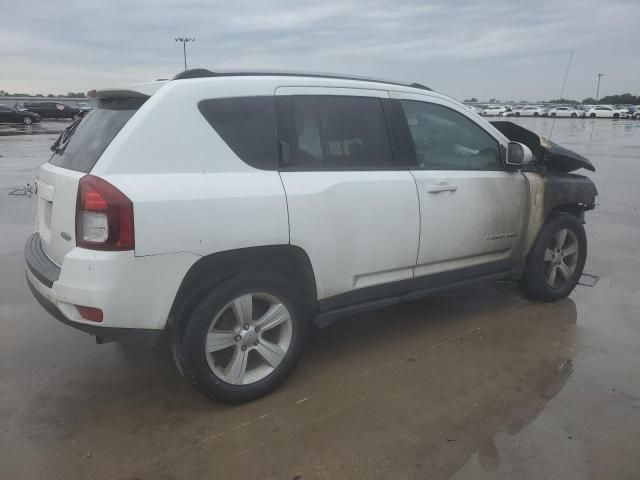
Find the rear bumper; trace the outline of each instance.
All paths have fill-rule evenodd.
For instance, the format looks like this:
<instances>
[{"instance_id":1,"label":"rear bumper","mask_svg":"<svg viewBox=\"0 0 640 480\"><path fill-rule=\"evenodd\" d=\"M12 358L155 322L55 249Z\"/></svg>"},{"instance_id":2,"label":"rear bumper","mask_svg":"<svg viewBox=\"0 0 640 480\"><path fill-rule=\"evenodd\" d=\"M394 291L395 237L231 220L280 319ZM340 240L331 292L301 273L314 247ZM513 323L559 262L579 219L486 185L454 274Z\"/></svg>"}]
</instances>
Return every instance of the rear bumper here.
<instances>
[{"instance_id":1,"label":"rear bumper","mask_svg":"<svg viewBox=\"0 0 640 480\"><path fill-rule=\"evenodd\" d=\"M29 276L27 272L27 283L37 301L49 314L62 323L73 328L88 334L95 336L98 343L121 340L126 338L129 339L133 336L138 337L147 337L160 335L163 331L157 330L105 327L103 326L96 326L75 322L67 318L57 307L53 302L39 291L34 281Z\"/></svg>"},{"instance_id":2,"label":"rear bumper","mask_svg":"<svg viewBox=\"0 0 640 480\"><path fill-rule=\"evenodd\" d=\"M37 233L27 239L24 253L27 266L26 273L27 281L37 300L50 314L64 323L80 330L102 337L120 336L140 330L158 331L164 329L178 288L187 271L199 257L186 253L136 257L133 252L104 252L75 248L66 254L60 267L47 258ZM87 320L80 315L76 305L98 308L103 311L103 321L99 323Z\"/></svg>"}]
</instances>

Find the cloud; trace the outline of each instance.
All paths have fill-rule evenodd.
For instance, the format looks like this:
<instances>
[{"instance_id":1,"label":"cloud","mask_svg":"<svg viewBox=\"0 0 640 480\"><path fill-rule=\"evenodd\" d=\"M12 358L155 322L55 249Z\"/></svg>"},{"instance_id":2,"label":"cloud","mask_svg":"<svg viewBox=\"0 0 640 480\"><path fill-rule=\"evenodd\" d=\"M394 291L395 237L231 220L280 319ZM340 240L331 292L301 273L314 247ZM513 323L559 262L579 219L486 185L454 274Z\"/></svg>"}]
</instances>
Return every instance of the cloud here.
<instances>
[{"instance_id":1,"label":"cloud","mask_svg":"<svg viewBox=\"0 0 640 480\"><path fill-rule=\"evenodd\" d=\"M182 48L172 40L177 36L192 36L198 40L188 46L188 65L210 68L262 68L326 71L418 81L452 96L533 100L558 96L570 51L576 52L564 96L578 98L594 95L596 72L605 73L600 93L640 92L640 64L636 59L637 27L640 23L640 3L634 0L609 0L605 2L577 0L504 0L402 1L390 3L376 0L312 1L252 1L216 2L193 0L84 1L70 0L63 2L32 0L3 6L3 27L0 31L0 90L50 93L76 91L172 76L182 68Z\"/></svg>"}]
</instances>

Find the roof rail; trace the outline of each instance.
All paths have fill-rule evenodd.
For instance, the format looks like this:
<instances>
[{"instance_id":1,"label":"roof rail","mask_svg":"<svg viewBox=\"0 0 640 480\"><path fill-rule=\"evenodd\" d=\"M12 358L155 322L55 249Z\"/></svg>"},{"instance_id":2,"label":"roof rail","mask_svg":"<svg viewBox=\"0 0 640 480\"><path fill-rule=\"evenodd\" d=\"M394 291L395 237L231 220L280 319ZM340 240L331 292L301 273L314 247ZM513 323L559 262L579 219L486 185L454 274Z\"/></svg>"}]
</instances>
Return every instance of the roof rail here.
<instances>
[{"instance_id":1,"label":"roof rail","mask_svg":"<svg viewBox=\"0 0 640 480\"><path fill-rule=\"evenodd\" d=\"M407 83L356 76L336 74L308 72L286 71L268 70L270 71L248 70L227 70L211 71L207 69L198 68L200 69L190 69L182 71L173 77L172 80L176 80L211 77L246 76L282 76L305 77L311 77L331 79L338 79L362 81L384 83L392 85L423 89L431 91L432 89L419 83Z\"/></svg>"}]
</instances>

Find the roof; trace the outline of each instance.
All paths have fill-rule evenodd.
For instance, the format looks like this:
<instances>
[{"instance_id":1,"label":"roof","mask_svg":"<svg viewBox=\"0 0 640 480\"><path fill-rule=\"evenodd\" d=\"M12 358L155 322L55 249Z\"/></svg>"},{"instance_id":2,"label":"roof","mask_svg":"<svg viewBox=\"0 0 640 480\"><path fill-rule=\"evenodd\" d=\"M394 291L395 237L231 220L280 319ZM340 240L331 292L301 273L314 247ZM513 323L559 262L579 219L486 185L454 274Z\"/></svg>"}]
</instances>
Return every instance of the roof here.
<instances>
[{"instance_id":1,"label":"roof","mask_svg":"<svg viewBox=\"0 0 640 480\"><path fill-rule=\"evenodd\" d=\"M428 87L419 83L409 83L348 75L326 73L291 71L283 71L271 70L267 71L251 70L223 70L211 71L207 69L188 69L174 76L171 80L177 80L212 77L247 76L275 76L306 77L351 80L382 83L393 85L415 88L426 90L433 90Z\"/></svg>"}]
</instances>

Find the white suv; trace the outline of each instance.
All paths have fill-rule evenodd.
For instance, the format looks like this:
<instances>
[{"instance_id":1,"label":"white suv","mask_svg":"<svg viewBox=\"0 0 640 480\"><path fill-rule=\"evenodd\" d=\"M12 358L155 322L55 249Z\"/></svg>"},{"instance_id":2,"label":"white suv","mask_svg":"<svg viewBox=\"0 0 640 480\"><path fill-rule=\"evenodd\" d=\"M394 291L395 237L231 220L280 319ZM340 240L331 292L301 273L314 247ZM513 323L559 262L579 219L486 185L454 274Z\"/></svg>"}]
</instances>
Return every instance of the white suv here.
<instances>
[{"instance_id":1,"label":"white suv","mask_svg":"<svg viewBox=\"0 0 640 480\"><path fill-rule=\"evenodd\" d=\"M138 332L169 331L176 362L183 376L207 396L229 402L245 402L271 391L288 376L300 359L311 322L321 326L349 313L414 299L442 289L482 280L514 279L529 297L549 301L567 296L576 285L586 259L586 239L582 221L584 211L593 208L597 189L586 177L565 173L580 167L593 168L589 161L509 122L488 123L460 103L419 85L307 74L227 73L188 70L171 80L92 92L98 107L66 130L54 145L51 160L42 166L37 180L39 209L36 230L25 246L28 282L39 302L57 319L107 341Z\"/></svg>"}]
</instances>

